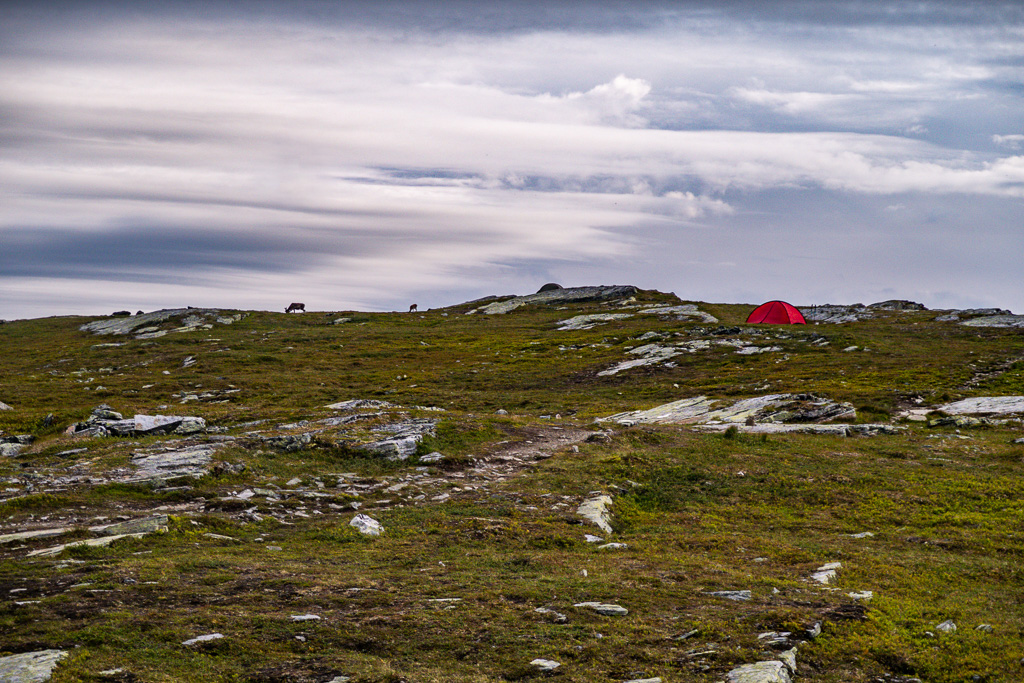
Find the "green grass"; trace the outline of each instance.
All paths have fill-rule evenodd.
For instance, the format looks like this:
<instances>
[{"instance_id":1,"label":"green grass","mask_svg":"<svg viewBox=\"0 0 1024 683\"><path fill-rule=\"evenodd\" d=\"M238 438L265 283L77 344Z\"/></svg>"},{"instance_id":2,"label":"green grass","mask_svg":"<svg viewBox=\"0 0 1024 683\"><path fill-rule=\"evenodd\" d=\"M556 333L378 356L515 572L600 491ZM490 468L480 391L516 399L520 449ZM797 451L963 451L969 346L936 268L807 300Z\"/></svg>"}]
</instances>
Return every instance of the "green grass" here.
<instances>
[{"instance_id":1,"label":"green grass","mask_svg":"<svg viewBox=\"0 0 1024 683\"><path fill-rule=\"evenodd\" d=\"M39 440L21 454L1 461L0 533L57 525L76 529L64 537L0 545L0 654L56 647L71 652L52 678L56 682L100 680L98 672L122 667L138 681L325 681L342 674L364 682L540 680L529 660L540 657L559 660L558 681L616 681L659 676L665 681L719 682L732 667L770 657L757 635L770 630L801 633L820 621L823 633L799 648L800 682L869 683L886 674L942 683L1022 679L1024 500L1020 423L959 433L912 424L899 435L849 439L804 435L700 434L682 426L615 428L611 443L581 443L484 486L471 485L478 459L564 428L599 429L592 419L697 395L731 399L785 391L817 393L855 404L859 421L887 421L906 405L932 405L972 395L1024 394L1024 339L1018 331L973 329L931 322L932 313L889 314L851 325L784 328L743 325L749 306L701 304L733 331L640 315L582 331L558 331L554 322L615 307L589 302L564 308L526 307L504 316L460 315L466 307L412 314L285 314L254 312L232 325L149 340L97 337L77 331L85 317L19 321L0 326L0 400L16 408L0 414L3 435L33 433ZM163 486L103 483L129 466L131 453L174 438L72 440L62 432L102 402L125 414L195 414L240 440L214 456L234 469ZM320 433L309 448L287 454L250 440L244 432L336 415L325 405L350 398L386 399L410 416L437 418L437 430L408 462L381 461L351 447L387 417ZM740 337L784 351L744 357L723 346L675 357L673 367L645 367L602 378L596 373L623 360L650 330L670 341ZM29 558L27 552L90 536L85 527L145 514L170 514L169 531L98 548L70 548L54 558ZM604 534L575 515L576 506L594 490L614 494L614 550L584 541L584 533ZM444 481L422 498L388 487L413 475ZM383 523L385 535L366 538L347 525L357 508ZM630 610L627 617L606 617L572 605L587 601L615 602ZM836 560L844 565L828 589L808 580L815 568ZM751 590L750 602L733 602L707 594L718 590ZM277 491L277 498L224 499L247 488ZM436 449L449 457L443 466L424 467L418 458ZM188 649L181 642L214 631L226 638ZM241 390L182 405L181 394ZM674 302L671 296L645 291L641 303ZM338 482L375 487L351 496ZM948 618L959 626L949 635L934 628ZM846 594L865 589L875 596L860 603ZM295 492L293 477L317 497ZM567 615L560 623L539 606Z\"/></svg>"}]
</instances>

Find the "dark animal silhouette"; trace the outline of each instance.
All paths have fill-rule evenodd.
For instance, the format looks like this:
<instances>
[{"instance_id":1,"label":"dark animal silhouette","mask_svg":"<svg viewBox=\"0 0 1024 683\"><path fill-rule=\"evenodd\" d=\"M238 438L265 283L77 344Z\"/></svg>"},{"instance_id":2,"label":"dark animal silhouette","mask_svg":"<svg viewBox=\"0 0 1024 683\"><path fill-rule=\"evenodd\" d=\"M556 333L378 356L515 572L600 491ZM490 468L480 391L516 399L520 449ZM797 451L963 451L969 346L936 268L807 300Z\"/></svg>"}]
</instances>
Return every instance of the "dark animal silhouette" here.
<instances>
[{"instance_id":1,"label":"dark animal silhouette","mask_svg":"<svg viewBox=\"0 0 1024 683\"><path fill-rule=\"evenodd\" d=\"M116 311L111 314L111 315L120 317L125 316L129 316L131 315L130 311Z\"/></svg>"},{"instance_id":2,"label":"dark animal silhouette","mask_svg":"<svg viewBox=\"0 0 1024 683\"><path fill-rule=\"evenodd\" d=\"M409 309L409 312L415 312L418 310L417 305L418 304L412 304Z\"/></svg>"},{"instance_id":3,"label":"dark animal silhouette","mask_svg":"<svg viewBox=\"0 0 1024 683\"><path fill-rule=\"evenodd\" d=\"M305 307L304 303L291 303L285 310L286 314L293 311L300 311L305 312Z\"/></svg>"}]
</instances>

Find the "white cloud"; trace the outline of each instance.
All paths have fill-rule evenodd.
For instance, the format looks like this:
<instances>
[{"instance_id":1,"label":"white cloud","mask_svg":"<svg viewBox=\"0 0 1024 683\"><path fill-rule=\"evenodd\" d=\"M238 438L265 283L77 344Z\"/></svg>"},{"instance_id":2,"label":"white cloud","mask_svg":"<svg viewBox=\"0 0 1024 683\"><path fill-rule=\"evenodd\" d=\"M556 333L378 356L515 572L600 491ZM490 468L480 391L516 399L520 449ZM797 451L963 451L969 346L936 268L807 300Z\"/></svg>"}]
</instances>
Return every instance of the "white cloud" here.
<instances>
[{"instance_id":1,"label":"white cloud","mask_svg":"<svg viewBox=\"0 0 1024 683\"><path fill-rule=\"evenodd\" d=\"M1024 135L1019 134L1001 135L992 135L993 142L998 145L1007 147L1011 149L1020 149L1024 144Z\"/></svg>"}]
</instances>

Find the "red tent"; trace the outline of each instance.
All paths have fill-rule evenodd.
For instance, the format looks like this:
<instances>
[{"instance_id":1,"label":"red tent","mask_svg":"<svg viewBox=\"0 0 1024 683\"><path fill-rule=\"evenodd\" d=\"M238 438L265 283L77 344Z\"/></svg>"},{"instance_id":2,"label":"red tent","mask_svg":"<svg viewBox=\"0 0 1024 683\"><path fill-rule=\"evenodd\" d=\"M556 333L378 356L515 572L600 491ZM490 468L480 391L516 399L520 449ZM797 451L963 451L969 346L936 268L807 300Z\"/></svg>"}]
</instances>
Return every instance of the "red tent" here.
<instances>
[{"instance_id":1,"label":"red tent","mask_svg":"<svg viewBox=\"0 0 1024 683\"><path fill-rule=\"evenodd\" d=\"M806 324L806 321L801 313L794 307L788 303L781 301L770 301L759 306L749 315L746 321L748 323L777 324Z\"/></svg>"}]
</instances>

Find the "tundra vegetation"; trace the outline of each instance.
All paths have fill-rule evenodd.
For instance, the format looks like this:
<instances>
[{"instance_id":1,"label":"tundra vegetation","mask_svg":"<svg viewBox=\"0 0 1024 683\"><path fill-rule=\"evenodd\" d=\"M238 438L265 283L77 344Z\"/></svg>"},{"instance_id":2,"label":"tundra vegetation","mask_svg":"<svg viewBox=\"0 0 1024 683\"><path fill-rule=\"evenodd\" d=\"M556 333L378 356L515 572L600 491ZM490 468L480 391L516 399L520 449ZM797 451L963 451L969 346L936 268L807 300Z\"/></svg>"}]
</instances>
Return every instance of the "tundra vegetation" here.
<instances>
[{"instance_id":1,"label":"tundra vegetation","mask_svg":"<svg viewBox=\"0 0 1024 683\"><path fill-rule=\"evenodd\" d=\"M95 335L78 329L93 318L62 317L8 322L0 333L0 437L36 437L0 460L0 535L63 528L56 537L25 537L0 544L0 656L58 648L68 653L52 673L52 681L440 682L561 681L719 681L742 664L775 659L779 649L797 646L797 680L820 683L1014 681L1024 680L1024 447L1019 419L930 426L900 415L968 397L1024 394L1024 337L1020 329L971 327L935 320L935 311L882 311L872 319L838 325L762 326L742 324L753 306L695 303L718 324L639 313L641 307L683 305L674 295L641 290L633 300L523 306L505 315L466 314L479 303L410 313L285 313L222 311L228 322L150 337ZM675 424L626 426L595 419L701 395L725 401L784 392L809 393L854 405L857 422L891 423L904 429L874 436L745 433L743 423L719 434ZM207 431L184 439L217 445L204 476L127 481L134 455L183 442L181 435L69 436L64 431L102 404L124 415L187 415L205 418ZM413 455L397 461L359 447L402 419L422 430ZM666 360L600 376L652 339L664 344L707 341ZM90 528L155 516L163 531L121 538L107 545L72 545L97 536ZM578 505L599 493L611 496L611 534L576 515ZM577 316L627 312L587 329L559 329L561 321ZM377 537L349 525L358 513L370 516L385 530ZM628 614L608 614L579 605L589 602L622 606ZM776 350L741 354L723 338ZM841 563L827 584L811 577L829 563ZM326 407L353 398L371 401L360 410ZM560 663L552 671L531 663L538 658ZM64 544L54 555L32 553Z\"/></svg>"}]
</instances>

